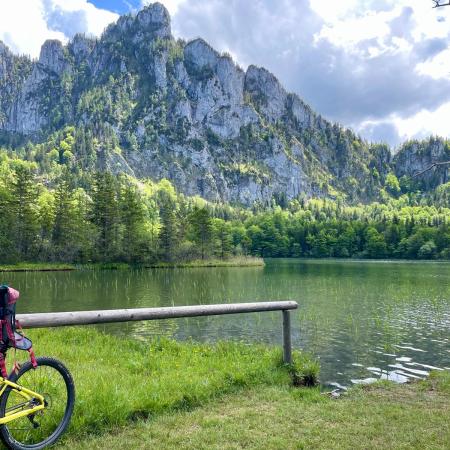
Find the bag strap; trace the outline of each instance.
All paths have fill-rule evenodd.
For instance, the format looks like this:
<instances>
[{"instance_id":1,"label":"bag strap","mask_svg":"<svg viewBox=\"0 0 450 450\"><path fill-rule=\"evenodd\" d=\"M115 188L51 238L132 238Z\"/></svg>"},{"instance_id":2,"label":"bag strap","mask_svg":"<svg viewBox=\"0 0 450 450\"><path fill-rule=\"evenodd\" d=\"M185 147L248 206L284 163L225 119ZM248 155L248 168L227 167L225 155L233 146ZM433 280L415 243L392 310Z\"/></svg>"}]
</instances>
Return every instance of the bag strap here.
<instances>
[{"instance_id":1,"label":"bag strap","mask_svg":"<svg viewBox=\"0 0 450 450\"><path fill-rule=\"evenodd\" d=\"M7 301L7 296L9 287L6 285L1 285L0 288L0 307L4 309L4 311L7 306L8 300Z\"/></svg>"},{"instance_id":2,"label":"bag strap","mask_svg":"<svg viewBox=\"0 0 450 450\"><path fill-rule=\"evenodd\" d=\"M2 377L6 379L8 376L6 365L5 358L4 354L0 352L0 372Z\"/></svg>"},{"instance_id":3,"label":"bag strap","mask_svg":"<svg viewBox=\"0 0 450 450\"><path fill-rule=\"evenodd\" d=\"M31 363L34 369L35 368L38 366L37 362L34 351L32 345L28 351ZM19 330L19 334L21 334L21 336L25 337L25 334L19 320L15 320L16 326L17 324L17 329Z\"/></svg>"}]
</instances>

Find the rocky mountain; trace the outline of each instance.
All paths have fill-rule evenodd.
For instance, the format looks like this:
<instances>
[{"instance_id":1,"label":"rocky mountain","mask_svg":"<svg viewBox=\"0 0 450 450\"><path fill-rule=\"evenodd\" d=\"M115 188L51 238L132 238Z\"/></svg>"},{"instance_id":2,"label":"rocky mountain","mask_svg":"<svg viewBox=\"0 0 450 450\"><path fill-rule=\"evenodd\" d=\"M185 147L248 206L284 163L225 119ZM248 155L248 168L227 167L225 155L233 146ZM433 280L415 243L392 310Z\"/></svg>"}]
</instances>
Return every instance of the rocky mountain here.
<instances>
[{"instance_id":1,"label":"rocky mountain","mask_svg":"<svg viewBox=\"0 0 450 450\"><path fill-rule=\"evenodd\" d=\"M255 203L266 204L274 199L280 203L299 196L343 196L349 201L368 201L378 198L390 171L405 179L437 160L450 159L450 143L441 139L408 143L394 156L386 145L367 143L350 130L328 121L316 113L295 94L286 92L275 76L262 67L250 66L245 72L226 54L220 54L201 38L186 42L174 39L171 33L170 17L164 6L155 2L134 15L123 16L107 28L99 39L78 35L65 46L54 40L44 42L38 61L15 55L0 41L0 139L4 145L17 146L26 141L45 142L69 125L75 130L72 151L75 163L89 169L106 168L114 172L126 172L140 178L169 179L183 192L189 195L198 194L210 200L219 200L248 205ZM449 179L448 168L439 166L421 181L423 188L433 188Z\"/></svg>"}]
</instances>

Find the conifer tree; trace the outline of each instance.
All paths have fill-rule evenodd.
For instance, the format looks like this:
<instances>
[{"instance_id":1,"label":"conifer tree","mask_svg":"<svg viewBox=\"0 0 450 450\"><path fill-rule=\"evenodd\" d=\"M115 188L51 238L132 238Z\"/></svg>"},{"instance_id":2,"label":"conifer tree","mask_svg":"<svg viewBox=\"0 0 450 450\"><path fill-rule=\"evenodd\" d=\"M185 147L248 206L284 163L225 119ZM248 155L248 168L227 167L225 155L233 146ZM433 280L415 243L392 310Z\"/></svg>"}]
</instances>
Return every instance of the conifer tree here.
<instances>
[{"instance_id":1,"label":"conifer tree","mask_svg":"<svg viewBox=\"0 0 450 450\"><path fill-rule=\"evenodd\" d=\"M11 234L15 249L19 258L26 259L32 258L38 234L38 226L39 228L36 205L38 194L38 190L36 189L35 176L32 168L24 164L20 164L15 169L15 176L11 188L10 207L14 222Z\"/></svg>"},{"instance_id":2,"label":"conifer tree","mask_svg":"<svg viewBox=\"0 0 450 450\"><path fill-rule=\"evenodd\" d=\"M97 172L94 177L94 181L92 199L93 201L91 219L93 224L96 225L98 232L96 250L100 260L105 261L112 261L118 258L120 237L119 232L119 220L120 214L118 206L116 186L116 182L112 174L107 172Z\"/></svg>"},{"instance_id":3,"label":"conifer tree","mask_svg":"<svg viewBox=\"0 0 450 450\"><path fill-rule=\"evenodd\" d=\"M124 259L129 262L133 262L142 259L144 255L142 254L143 246L143 232L144 216L145 216L142 198L141 198L137 188L129 183L125 183L122 189L120 203L121 201L121 220L124 231L123 232L123 236L122 251L124 255Z\"/></svg>"},{"instance_id":4,"label":"conifer tree","mask_svg":"<svg viewBox=\"0 0 450 450\"><path fill-rule=\"evenodd\" d=\"M11 203L11 191L6 186L0 185L0 259L3 261L10 262L14 260L14 253L13 255L14 246L11 237L11 233L13 222L13 215L10 207Z\"/></svg>"},{"instance_id":5,"label":"conifer tree","mask_svg":"<svg viewBox=\"0 0 450 450\"><path fill-rule=\"evenodd\" d=\"M204 259L208 256L211 244L212 238L212 221L209 213L207 209L205 208L194 207L189 219L192 237L193 242L197 245L202 259Z\"/></svg>"},{"instance_id":6,"label":"conifer tree","mask_svg":"<svg viewBox=\"0 0 450 450\"><path fill-rule=\"evenodd\" d=\"M78 241L74 239L76 233L77 219L79 212L75 208L73 190L71 184L69 171L65 171L59 180L55 192L55 214L52 238L54 249L54 258L57 260L65 260L69 261L73 259L77 250Z\"/></svg>"},{"instance_id":7,"label":"conifer tree","mask_svg":"<svg viewBox=\"0 0 450 450\"><path fill-rule=\"evenodd\" d=\"M178 246L178 230L176 220L175 204L169 193L163 190L159 192L160 216L161 224L161 228L159 236L159 246L162 259L167 262L172 262L176 254L176 250Z\"/></svg>"},{"instance_id":8,"label":"conifer tree","mask_svg":"<svg viewBox=\"0 0 450 450\"><path fill-rule=\"evenodd\" d=\"M229 257L231 253L233 246L232 236L231 231L231 224L221 219L213 219L213 226L216 244L216 252L221 259L225 259Z\"/></svg>"}]
</instances>

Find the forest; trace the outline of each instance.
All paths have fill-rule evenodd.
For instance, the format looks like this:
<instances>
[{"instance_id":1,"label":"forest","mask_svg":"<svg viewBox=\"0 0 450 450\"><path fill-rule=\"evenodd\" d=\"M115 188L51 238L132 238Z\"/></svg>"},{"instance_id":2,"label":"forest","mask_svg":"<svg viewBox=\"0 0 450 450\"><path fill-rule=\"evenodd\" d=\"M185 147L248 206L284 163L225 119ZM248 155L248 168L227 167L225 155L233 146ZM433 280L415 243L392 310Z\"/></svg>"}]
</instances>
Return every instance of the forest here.
<instances>
[{"instance_id":1,"label":"forest","mask_svg":"<svg viewBox=\"0 0 450 450\"><path fill-rule=\"evenodd\" d=\"M27 161L10 152L2 151L0 157L0 259L1 263L30 262L63 262L86 263L90 262L167 263L213 258L227 259L239 255L271 257L450 259L450 209L412 195L400 195L366 205L349 206L341 200L301 198L290 202L282 207L274 200L271 206L247 208L208 202L199 197L188 197L178 193L169 181L138 180L126 175L114 175L108 171L75 173L64 164L55 164L56 169L43 173L35 161ZM448 204L449 186L444 184L436 191L442 205Z\"/></svg>"}]
</instances>

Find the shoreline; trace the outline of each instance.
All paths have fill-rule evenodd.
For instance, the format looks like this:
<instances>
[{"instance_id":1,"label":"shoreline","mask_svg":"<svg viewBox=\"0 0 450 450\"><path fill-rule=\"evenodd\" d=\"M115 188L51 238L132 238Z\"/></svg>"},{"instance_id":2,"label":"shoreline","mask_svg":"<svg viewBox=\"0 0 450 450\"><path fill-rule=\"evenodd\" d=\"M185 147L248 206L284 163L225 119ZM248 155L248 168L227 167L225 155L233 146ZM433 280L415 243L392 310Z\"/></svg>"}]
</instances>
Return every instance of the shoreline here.
<instances>
[{"instance_id":1,"label":"shoreline","mask_svg":"<svg viewBox=\"0 0 450 450\"><path fill-rule=\"evenodd\" d=\"M237 258L231 258L228 260L213 259L207 260L196 260L188 262L172 263L158 263L145 265L144 268L191 268L202 268L209 267L207 268L222 267L252 267L265 266L264 258L254 257L239 257Z\"/></svg>"},{"instance_id":2,"label":"shoreline","mask_svg":"<svg viewBox=\"0 0 450 450\"><path fill-rule=\"evenodd\" d=\"M450 261L445 259L423 260L399 259L373 259L351 258L317 258L303 257L287 258L267 258L247 256L240 256L227 259L210 259L168 263L164 262L133 264L120 262L102 263L40 263L36 262L12 264L0 264L0 272L8 273L39 272L61 272L91 270L120 270L143 269L156 269L195 268L246 267L264 267L266 262L277 261L292 262L297 261L301 262L316 263L328 262L332 263L336 262L347 263L375 263L384 264L388 263L423 264L423 263L430 264L450 263Z\"/></svg>"},{"instance_id":3,"label":"shoreline","mask_svg":"<svg viewBox=\"0 0 450 450\"><path fill-rule=\"evenodd\" d=\"M263 267L265 264L263 258L255 257L236 257L227 259L209 259L169 263L159 262L151 264L132 264L119 262L115 263L93 263L79 264L71 263L67 264L63 263L30 263L8 264L0 264L0 272L10 273L15 272L60 272L90 270L119 270L142 269L164 268L168 269L181 268L204 268L227 267Z\"/></svg>"}]
</instances>

